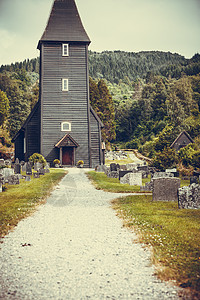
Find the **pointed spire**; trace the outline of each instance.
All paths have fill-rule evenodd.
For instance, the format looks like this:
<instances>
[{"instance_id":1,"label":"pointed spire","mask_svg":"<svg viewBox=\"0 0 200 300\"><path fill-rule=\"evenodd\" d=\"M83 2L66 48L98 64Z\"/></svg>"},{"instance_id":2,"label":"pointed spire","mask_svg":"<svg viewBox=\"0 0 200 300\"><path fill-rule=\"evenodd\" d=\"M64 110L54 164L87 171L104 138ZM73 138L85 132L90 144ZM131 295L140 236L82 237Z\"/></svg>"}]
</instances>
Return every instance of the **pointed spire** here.
<instances>
[{"instance_id":1,"label":"pointed spire","mask_svg":"<svg viewBox=\"0 0 200 300\"><path fill-rule=\"evenodd\" d=\"M82 24L76 5L74 0L55 0L53 5L49 19L45 30L38 44L38 50L40 47L41 42L47 41L70 42L84 42L89 44L90 40Z\"/></svg>"}]
</instances>

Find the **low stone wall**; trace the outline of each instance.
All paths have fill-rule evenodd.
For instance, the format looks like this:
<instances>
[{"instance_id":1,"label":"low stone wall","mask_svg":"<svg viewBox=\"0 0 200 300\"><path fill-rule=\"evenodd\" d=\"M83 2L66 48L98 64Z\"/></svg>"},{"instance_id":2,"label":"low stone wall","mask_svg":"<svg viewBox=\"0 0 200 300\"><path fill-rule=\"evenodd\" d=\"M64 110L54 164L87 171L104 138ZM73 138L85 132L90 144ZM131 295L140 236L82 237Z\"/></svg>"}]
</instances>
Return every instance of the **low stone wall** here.
<instances>
[{"instance_id":1,"label":"low stone wall","mask_svg":"<svg viewBox=\"0 0 200 300\"><path fill-rule=\"evenodd\" d=\"M182 209L200 209L200 185L194 183L189 186L184 186L186 187L179 188L178 193L178 200L179 208Z\"/></svg>"}]
</instances>

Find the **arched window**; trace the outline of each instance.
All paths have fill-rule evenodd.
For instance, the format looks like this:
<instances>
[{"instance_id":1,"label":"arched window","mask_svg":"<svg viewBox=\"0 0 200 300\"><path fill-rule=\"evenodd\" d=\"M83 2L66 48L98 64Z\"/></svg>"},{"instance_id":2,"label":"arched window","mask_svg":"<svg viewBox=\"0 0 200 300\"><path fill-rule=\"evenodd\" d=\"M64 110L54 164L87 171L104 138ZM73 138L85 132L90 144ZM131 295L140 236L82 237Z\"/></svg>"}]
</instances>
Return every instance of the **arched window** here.
<instances>
[{"instance_id":1,"label":"arched window","mask_svg":"<svg viewBox=\"0 0 200 300\"><path fill-rule=\"evenodd\" d=\"M71 131L71 123L66 121L65 121L61 123L61 131Z\"/></svg>"}]
</instances>

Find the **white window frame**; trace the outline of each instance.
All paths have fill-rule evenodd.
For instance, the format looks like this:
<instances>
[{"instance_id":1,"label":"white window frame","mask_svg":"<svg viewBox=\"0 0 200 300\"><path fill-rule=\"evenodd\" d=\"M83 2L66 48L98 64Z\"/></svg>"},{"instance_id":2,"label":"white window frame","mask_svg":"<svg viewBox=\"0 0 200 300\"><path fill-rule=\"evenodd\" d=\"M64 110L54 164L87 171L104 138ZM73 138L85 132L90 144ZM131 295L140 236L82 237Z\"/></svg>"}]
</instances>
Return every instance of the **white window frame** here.
<instances>
[{"instance_id":1,"label":"white window frame","mask_svg":"<svg viewBox=\"0 0 200 300\"><path fill-rule=\"evenodd\" d=\"M62 44L62 56L69 56L69 44Z\"/></svg>"},{"instance_id":2,"label":"white window frame","mask_svg":"<svg viewBox=\"0 0 200 300\"><path fill-rule=\"evenodd\" d=\"M68 91L69 90L68 87L68 79L67 78L63 78L62 81L62 91Z\"/></svg>"},{"instance_id":3,"label":"white window frame","mask_svg":"<svg viewBox=\"0 0 200 300\"><path fill-rule=\"evenodd\" d=\"M71 130L71 122L65 121L64 120L61 124L61 131L65 131L70 132ZM67 130L63 127L67 124L69 126Z\"/></svg>"}]
</instances>

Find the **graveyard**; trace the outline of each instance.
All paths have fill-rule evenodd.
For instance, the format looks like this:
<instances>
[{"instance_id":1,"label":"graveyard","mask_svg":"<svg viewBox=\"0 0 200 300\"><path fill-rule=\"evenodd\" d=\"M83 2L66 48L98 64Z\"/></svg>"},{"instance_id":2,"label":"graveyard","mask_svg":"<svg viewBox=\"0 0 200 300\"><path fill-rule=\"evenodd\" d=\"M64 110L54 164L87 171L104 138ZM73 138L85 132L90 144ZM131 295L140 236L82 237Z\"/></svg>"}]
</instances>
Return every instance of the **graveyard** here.
<instances>
[{"instance_id":1,"label":"graveyard","mask_svg":"<svg viewBox=\"0 0 200 300\"><path fill-rule=\"evenodd\" d=\"M120 161L115 153L113 158L115 162L110 164L110 156L108 165L104 166L100 166L94 171L89 172L88 175L95 185L97 189L102 189L106 191L119 192L129 192L134 194L127 197L119 198L112 202L112 207L116 210L116 214L123 219L124 226L137 232L138 237L138 241L146 245L152 249L152 260L156 266L157 274L162 280L174 280L182 287L195 290L199 290L200 251L199 247L200 239L199 235L200 219L200 207L199 203L200 199L200 190L199 179L195 177L179 178L175 169L164 172L157 172L148 168L147 163L141 163L140 166L132 162L125 165L120 165Z\"/></svg>"},{"instance_id":2,"label":"graveyard","mask_svg":"<svg viewBox=\"0 0 200 300\"><path fill-rule=\"evenodd\" d=\"M22 162L21 165L18 160L14 164L10 160L8 161L0 160L1 165L0 170L0 185L1 189L0 198L0 237L4 237L15 226L16 226L19 221L33 213L39 204L43 204L47 196L51 192L53 188L67 172L62 169L53 169L49 170L49 168L43 169L40 164L37 164L32 168L31 164Z\"/></svg>"}]
</instances>

